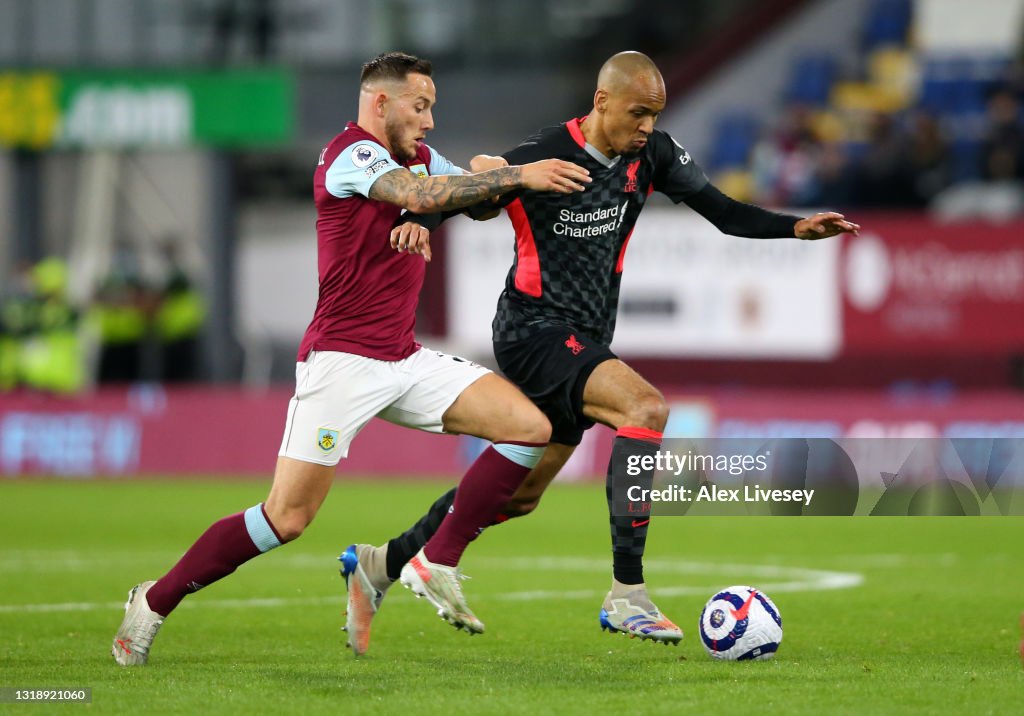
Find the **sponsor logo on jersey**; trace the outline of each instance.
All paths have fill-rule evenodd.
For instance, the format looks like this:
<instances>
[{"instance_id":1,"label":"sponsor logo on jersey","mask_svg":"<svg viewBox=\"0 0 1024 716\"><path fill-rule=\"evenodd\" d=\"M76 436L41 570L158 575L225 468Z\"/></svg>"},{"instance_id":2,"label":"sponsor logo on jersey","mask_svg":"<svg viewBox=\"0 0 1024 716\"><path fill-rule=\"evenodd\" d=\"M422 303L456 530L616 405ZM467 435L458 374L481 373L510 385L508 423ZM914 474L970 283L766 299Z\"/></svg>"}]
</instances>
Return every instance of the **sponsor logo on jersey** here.
<instances>
[{"instance_id":1,"label":"sponsor logo on jersey","mask_svg":"<svg viewBox=\"0 0 1024 716\"><path fill-rule=\"evenodd\" d=\"M326 428L321 428L318 430L317 445L323 452L328 453L334 450L337 444L339 431Z\"/></svg>"},{"instance_id":2,"label":"sponsor logo on jersey","mask_svg":"<svg viewBox=\"0 0 1024 716\"><path fill-rule=\"evenodd\" d=\"M680 164L684 166L688 164L691 160L691 158L687 151L678 141L672 138L673 143L677 146L682 153L679 157Z\"/></svg>"},{"instance_id":3,"label":"sponsor logo on jersey","mask_svg":"<svg viewBox=\"0 0 1024 716\"><path fill-rule=\"evenodd\" d=\"M358 168L368 167L378 156L378 152L374 147L368 144L358 144L351 149L351 157L354 165Z\"/></svg>"},{"instance_id":4,"label":"sponsor logo on jersey","mask_svg":"<svg viewBox=\"0 0 1024 716\"><path fill-rule=\"evenodd\" d=\"M552 229L555 234L575 238L594 238L603 236L608 233L618 231L622 226L628 201L628 197L622 204L580 212L569 209L560 210L557 221L552 225Z\"/></svg>"},{"instance_id":5,"label":"sponsor logo on jersey","mask_svg":"<svg viewBox=\"0 0 1024 716\"><path fill-rule=\"evenodd\" d=\"M367 177L371 177L375 175L385 169L389 165L388 161L382 159L370 166L365 169L364 172Z\"/></svg>"},{"instance_id":6,"label":"sponsor logo on jersey","mask_svg":"<svg viewBox=\"0 0 1024 716\"><path fill-rule=\"evenodd\" d=\"M420 164L411 165L408 168L412 173L420 177L428 177L428 170L424 164L420 163Z\"/></svg>"},{"instance_id":7,"label":"sponsor logo on jersey","mask_svg":"<svg viewBox=\"0 0 1024 716\"><path fill-rule=\"evenodd\" d=\"M320 153L319 156L317 165L320 166L325 164L325 156L328 148L324 147Z\"/></svg>"}]
</instances>

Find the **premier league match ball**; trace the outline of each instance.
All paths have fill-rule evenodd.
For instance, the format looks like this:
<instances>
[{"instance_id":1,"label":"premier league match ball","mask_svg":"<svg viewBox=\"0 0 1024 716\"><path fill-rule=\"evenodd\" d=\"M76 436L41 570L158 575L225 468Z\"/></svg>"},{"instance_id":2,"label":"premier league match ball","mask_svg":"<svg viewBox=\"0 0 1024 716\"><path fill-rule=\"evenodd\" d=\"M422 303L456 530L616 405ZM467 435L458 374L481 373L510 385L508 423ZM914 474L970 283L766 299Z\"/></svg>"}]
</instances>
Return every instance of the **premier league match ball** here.
<instances>
[{"instance_id":1,"label":"premier league match ball","mask_svg":"<svg viewBox=\"0 0 1024 716\"><path fill-rule=\"evenodd\" d=\"M700 616L699 629L701 640L708 654L717 660L746 660L771 658L779 647L783 635L781 614L773 602L762 592L750 586L733 586L719 591L706 604Z\"/></svg>"}]
</instances>

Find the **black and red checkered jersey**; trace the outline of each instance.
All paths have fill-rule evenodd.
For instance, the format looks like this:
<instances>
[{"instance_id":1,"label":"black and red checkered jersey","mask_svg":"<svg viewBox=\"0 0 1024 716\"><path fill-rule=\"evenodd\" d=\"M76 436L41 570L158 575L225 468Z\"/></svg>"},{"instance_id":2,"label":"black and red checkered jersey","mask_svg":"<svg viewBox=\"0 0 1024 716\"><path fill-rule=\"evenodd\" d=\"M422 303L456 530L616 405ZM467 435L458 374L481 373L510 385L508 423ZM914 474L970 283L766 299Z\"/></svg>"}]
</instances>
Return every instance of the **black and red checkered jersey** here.
<instances>
[{"instance_id":1,"label":"black and red checkered jersey","mask_svg":"<svg viewBox=\"0 0 1024 716\"><path fill-rule=\"evenodd\" d=\"M523 340L538 328L554 325L572 326L608 346L614 331L624 257L635 223L650 193L660 191L677 203L693 196L709 183L707 177L688 152L665 132L655 129L640 153L609 159L587 144L579 126L581 118L542 130L503 156L511 166L552 158L568 160L588 169L592 180L583 193L563 194L522 191L506 198L506 208L515 230L516 254L492 325L494 342Z\"/></svg>"}]
</instances>

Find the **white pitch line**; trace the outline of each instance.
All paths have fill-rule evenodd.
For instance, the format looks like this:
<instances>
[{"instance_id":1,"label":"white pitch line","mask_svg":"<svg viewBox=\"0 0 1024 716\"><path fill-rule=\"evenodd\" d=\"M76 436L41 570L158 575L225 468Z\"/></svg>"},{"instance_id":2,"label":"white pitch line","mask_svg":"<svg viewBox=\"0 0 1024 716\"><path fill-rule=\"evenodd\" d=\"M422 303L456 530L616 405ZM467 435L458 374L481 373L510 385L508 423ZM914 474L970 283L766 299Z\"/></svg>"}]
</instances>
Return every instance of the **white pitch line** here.
<instances>
[{"instance_id":1,"label":"white pitch line","mask_svg":"<svg viewBox=\"0 0 1024 716\"><path fill-rule=\"evenodd\" d=\"M127 569L148 567L157 561L165 566L179 559L181 552L155 551L116 552L104 555L65 550L0 550L0 573L21 572L39 573L52 572L83 572L116 567ZM829 561L836 565L856 569L899 569L909 565L919 567L950 566L958 561L958 556L950 553L911 555L907 553L831 555ZM605 572L610 569L611 559L561 557L513 558L509 559L491 558L476 559L471 556L468 562L475 566L507 570L561 570ZM263 561L278 568L295 569L321 569L337 565L337 559L329 553L318 555L307 553L275 553L267 556ZM659 558L644 561L647 567L654 570L685 574L706 572L710 563ZM786 562L793 557L786 555L764 555L763 560ZM1003 562L1011 559L1010 554L989 555L986 561ZM716 573L732 566L728 564L716 564ZM762 564L747 569L761 570Z\"/></svg>"},{"instance_id":2,"label":"white pitch line","mask_svg":"<svg viewBox=\"0 0 1024 716\"><path fill-rule=\"evenodd\" d=\"M223 599L200 599L182 602L179 608L271 608L333 604L344 605L344 595L340 592L338 596L329 597ZM125 602L69 602L66 603L6 605L0 603L0 613L24 613L71 612L105 610L123 610Z\"/></svg>"},{"instance_id":3,"label":"white pitch line","mask_svg":"<svg viewBox=\"0 0 1024 716\"><path fill-rule=\"evenodd\" d=\"M853 588L864 583L864 575L854 572L842 572L770 565L744 565L725 563L720 564L683 561L652 560L645 565L653 571L693 575L721 574L726 576L715 583L697 585L652 587L651 592L658 597L695 596L707 595L724 586L725 581L740 583L755 581L757 587L769 593L820 591ZM502 601L528 601L562 599L588 599L603 596L605 592L601 590L532 590L502 594L493 597ZM571 558L540 558L534 569L558 571L608 571L609 566L606 560L590 560ZM752 576L770 579L751 580ZM511 565L508 569L515 569L517 565ZM484 600L488 597L484 595L478 598ZM786 581L770 581L774 579Z\"/></svg>"},{"instance_id":4,"label":"white pitch line","mask_svg":"<svg viewBox=\"0 0 1024 716\"><path fill-rule=\"evenodd\" d=\"M842 572L775 565L748 565L660 559L647 561L646 567L659 573L690 575L722 575L716 582L702 585L668 586L651 588L654 595L661 597L706 595L730 582L738 583L757 582L756 586L770 593L835 590L857 587L864 582L864 575L854 572ZM533 558L491 559L476 562L482 568L495 568L507 571L577 572L608 572L610 560L566 557L538 557ZM229 599L197 599L183 602L181 606L191 608L272 608L334 604L341 606L345 602L341 588L336 596ZM598 598L604 594L602 590L583 589L579 590L533 590L477 595L473 599L507 601L567 600ZM117 610L123 608L122 602L69 602L48 604L0 604L0 614ZM305 555L294 555L304 560Z\"/></svg>"},{"instance_id":5,"label":"white pitch line","mask_svg":"<svg viewBox=\"0 0 1024 716\"><path fill-rule=\"evenodd\" d=\"M723 562L719 563L684 560L654 559L645 561L645 569L658 574L705 575L722 575L726 579L742 581L758 578L760 587L769 592L768 585L773 584L775 592L816 591L850 588L861 585L864 581L864 575L860 573L763 564L749 565ZM536 558L516 558L505 560L487 560L486 565L511 570L533 570L567 572L598 572L607 573L610 569L610 559L540 557ZM665 587L653 591L667 596L691 594L696 587L689 585L683 587Z\"/></svg>"}]
</instances>

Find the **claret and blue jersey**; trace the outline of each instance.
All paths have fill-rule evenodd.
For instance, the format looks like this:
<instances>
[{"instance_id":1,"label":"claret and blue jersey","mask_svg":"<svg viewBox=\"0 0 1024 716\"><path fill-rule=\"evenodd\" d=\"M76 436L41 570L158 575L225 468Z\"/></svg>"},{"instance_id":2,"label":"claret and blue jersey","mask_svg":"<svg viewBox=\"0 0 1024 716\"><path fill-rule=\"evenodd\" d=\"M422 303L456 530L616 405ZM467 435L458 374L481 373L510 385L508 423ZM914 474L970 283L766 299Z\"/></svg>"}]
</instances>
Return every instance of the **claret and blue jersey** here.
<instances>
[{"instance_id":1,"label":"claret and blue jersey","mask_svg":"<svg viewBox=\"0 0 1024 716\"><path fill-rule=\"evenodd\" d=\"M393 250L389 242L390 231L403 210L396 205L367 198L372 186L384 173L403 168L421 176L465 173L426 144L420 144L415 159L398 163L379 140L351 121L321 152L314 176L314 196L317 212L319 294L316 310L300 346L298 360L303 362L310 351L340 351L388 361L405 359L418 348L414 335L415 311L425 272L423 257Z\"/></svg>"}]
</instances>

